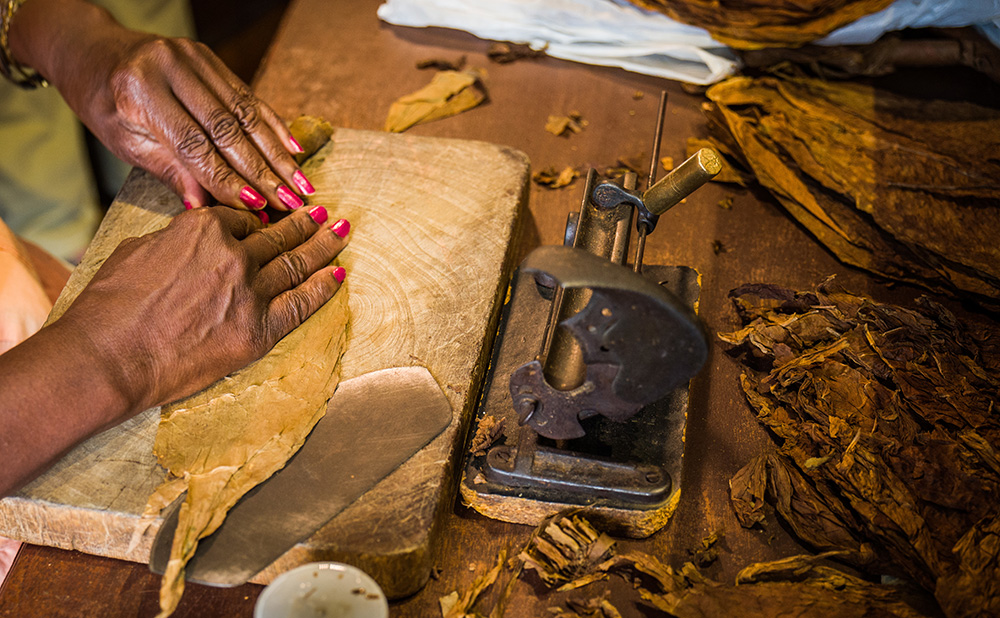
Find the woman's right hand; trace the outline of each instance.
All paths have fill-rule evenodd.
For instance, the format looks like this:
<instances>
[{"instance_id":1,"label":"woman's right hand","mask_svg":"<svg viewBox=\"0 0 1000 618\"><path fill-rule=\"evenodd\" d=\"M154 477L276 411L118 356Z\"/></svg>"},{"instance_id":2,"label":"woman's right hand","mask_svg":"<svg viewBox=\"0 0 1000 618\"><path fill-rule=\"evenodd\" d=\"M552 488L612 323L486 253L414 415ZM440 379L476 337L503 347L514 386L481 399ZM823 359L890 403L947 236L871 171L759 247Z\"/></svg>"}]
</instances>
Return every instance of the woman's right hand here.
<instances>
[{"instance_id":1,"label":"woman's right hand","mask_svg":"<svg viewBox=\"0 0 1000 618\"><path fill-rule=\"evenodd\" d=\"M224 208L195 209L176 216L166 228L141 238L125 240L111 255L59 321L67 321L78 332L86 333L92 353L108 365L134 411L173 401L197 391L264 355L284 336L300 324L335 294L344 278L344 269L327 266L347 244L348 223L344 220L328 226L326 208L318 206L296 212L267 228L255 214Z\"/></svg>"},{"instance_id":2,"label":"woman's right hand","mask_svg":"<svg viewBox=\"0 0 1000 618\"><path fill-rule=\"evenodd\" d=\"M346 245L350 226L345 219L328 226L326 209L320 206L297 211L267 228L255 214L224 208L201 208L177 215L165 229L120 243L62 317L0 356L0 497L26 483L83 440L148 408L186 397L260 357L334 295L345 278L343 269L328 265Z\"/></svg>"}]
</instances>

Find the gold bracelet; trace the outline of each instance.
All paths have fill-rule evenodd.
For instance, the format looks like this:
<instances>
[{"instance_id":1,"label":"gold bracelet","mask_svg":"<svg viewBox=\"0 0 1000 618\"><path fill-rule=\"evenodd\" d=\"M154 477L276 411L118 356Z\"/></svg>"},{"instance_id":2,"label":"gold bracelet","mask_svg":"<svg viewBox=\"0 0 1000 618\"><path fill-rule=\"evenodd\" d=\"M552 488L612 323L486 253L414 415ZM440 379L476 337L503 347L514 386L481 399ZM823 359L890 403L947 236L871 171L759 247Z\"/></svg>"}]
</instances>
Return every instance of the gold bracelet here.
<instances>
[{"instance_id":1,"label":"gold bracelet","mask_svg":"<svg viewBox=\"0 0 1000 618\"><path fill-rule=\"evenodd\" d=\"M9 31L11 22L16 11L26 0L0 0L3 4L0 4L0 74L15 84L26 89L33 89L40 86L44 87L49 84L37 71L23 66L14 59L9 49Z\"/></svg>"}]
</instances>

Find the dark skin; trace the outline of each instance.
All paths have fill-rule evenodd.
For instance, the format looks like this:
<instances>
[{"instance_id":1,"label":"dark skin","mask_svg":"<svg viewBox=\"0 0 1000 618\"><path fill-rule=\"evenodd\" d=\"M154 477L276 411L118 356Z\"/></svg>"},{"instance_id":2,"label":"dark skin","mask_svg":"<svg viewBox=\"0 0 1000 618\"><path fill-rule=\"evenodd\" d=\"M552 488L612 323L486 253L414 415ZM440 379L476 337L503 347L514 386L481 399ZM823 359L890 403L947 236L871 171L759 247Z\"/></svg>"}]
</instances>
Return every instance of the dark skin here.
<instances>
[{"instance_id":1,"label":"dark skin","mask_svg":"<svg viewBox=\"0 0 1000 618\"><path fill-rule=\"evenodd\" d=\"M266 228L254 214L223 208L206 208L179 214L165 229L120 244L61 318L0 356L0 496L10 493L46 469L79 442L150 407L171 402L198 391L260 357L334 295L340 287L336 270L328 265L348 242L325 224L319 225L305 208Z\"/></svg>"},{"instance_id":2,"label":"dark skin","mask_svg":"<svg viewBox=\"0 0 1000 618\"><path fill-rule=\"evenodd\" d=\"M185 39L166 38L122 27L107 11L81 0L31 0L20 7L11 22L9 38L12 55L21 64L39 71L59 92L87 127L123 161L150 171L193 207L208 205L214 200L239 209L260 209L264 199L270 207L283 211L297 208L312 190L291 155L301 150L278 115L259 99L204 45Z\"/></svg>"},{"instance_id":3,"label":"dark skin","mask_svg":"<svg viewBox=\"0 0 1000 618\"><path fill-rule=\"evenodd\" d=\"M123 28L105 11L81 0L32 0L22 5L10 23L10 47L15 60L44 74L96 136L124 161L145 168L175 190L193 210L176 217L164 230L120 244L61 318L0 356L0 496L9 494L48 468L77 443L148 408L181 399L262 356L338 291L345 271L328 266L345 245L347 225L327 225L324 207L301 208L268 228L254 212L266 204L278 210L295 210L312 190L290 154L301 151L282 121L203 45L182 39L168 39ZM216 201L234 208L200 208Z\"/></svg>"}]
</instances>

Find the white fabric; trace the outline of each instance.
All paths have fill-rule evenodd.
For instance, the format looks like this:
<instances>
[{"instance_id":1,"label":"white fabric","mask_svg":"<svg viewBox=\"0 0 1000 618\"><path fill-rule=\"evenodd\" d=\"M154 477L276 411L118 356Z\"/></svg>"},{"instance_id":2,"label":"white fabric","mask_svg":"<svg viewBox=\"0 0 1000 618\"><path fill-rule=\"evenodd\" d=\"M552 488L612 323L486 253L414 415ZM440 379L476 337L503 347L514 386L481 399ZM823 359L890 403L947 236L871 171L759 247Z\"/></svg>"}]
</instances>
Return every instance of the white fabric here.
<instances>
[{"instance_id":1,"label":"white fabric","mask_svg":"<svg viewBox=\"0 0 1000 618\"><path fill-rule=\"evenodd\" d=\"M465 0L390 0L379 8L378 15L382 20L398 25L422 27L435 26L465 30L481 38L530 44L535 49L546 47L548 56L591 64L619 67L635 72L700 84L718 81L737 69L735 54L711 38L705 30L676 22L659 13L642 10L630 4L596 0L492 0L488 2L469 2Z\"/></svg>"},{"instance_id":2,"label":"white fabric","mask_svg":"<svg viewBox=\"0 0 1000 618\"><path fill-rule=\"evenodd\" d=\"M487 2L470 2L466 0L388 0L377 10L380 19L396 25L419 27L434 26L464 30L484 39L525 43L536 49L547 47L546 52L553 57L597 65L620 67L630 71L698 84L711 84L738 70L738 63L732 51L716 41L703 29L679 23L660 13L640 9L623 0L491 0ZM837 30L818 43L827 45L858 44L874 41L886 32L911 27L958 27L976 25L995 43L1000 42L1000 0L898 0L883 11L867 16Z\"/></svg>"}]
</instances>

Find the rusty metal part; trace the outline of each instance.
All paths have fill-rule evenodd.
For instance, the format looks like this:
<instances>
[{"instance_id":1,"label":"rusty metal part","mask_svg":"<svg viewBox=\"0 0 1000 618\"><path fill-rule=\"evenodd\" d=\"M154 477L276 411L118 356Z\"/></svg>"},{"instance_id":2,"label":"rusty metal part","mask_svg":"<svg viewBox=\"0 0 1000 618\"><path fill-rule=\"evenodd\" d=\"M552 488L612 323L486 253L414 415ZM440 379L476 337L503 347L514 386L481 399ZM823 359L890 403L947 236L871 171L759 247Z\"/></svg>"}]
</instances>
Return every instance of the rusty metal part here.
<instances>
[{"instance_id":1,"label":"rusty metal part","mask_svg":"<svg viewBox=\"0 0 1000 618\"><path fill-rule=\"evenodd\" d=\"M510 379L511 401L521 418L541 435L554 439L578 438L585 434L579 419L599 415L619 421L629 419L644 406L689 380L700 368L707 357L707 339L692 311L666 290L630 270L576 248L552 246L535 249L522 264L521 271L528 274L543 272L557 282L564 295L588 289L591 295L582 310L559 322L558 329L577 344L582 375L578 384L570 388L560 388L549 380L538 359L525 363L512 372Z\"/></svg>"},{"instance_id":2,"label":"rusty metal part","mask_svg":"<svg viewBox=\"0 0 1000 618\"><path fill-rule=\"evenodd\" d=\"M584 382L585 366L579 343L565 329L559 328L558 324L579 313L590 300L590 291L586 289L564 291L560 288L556 293L545 341L539 355L543 362L545 380L555 388L561 390L577 389ZM572 246L617 264L624 264L627 255L633 209L628 203L622 202L612 204L598 203L585 197L577 223ZM625 186L633 190L638 179L633 172L624 177ZM588 176L588 189L595 182L595 173L592 169Z\"/></svg>"}]
</instances>

